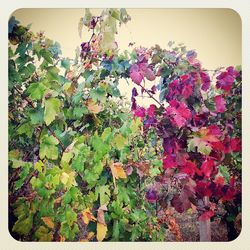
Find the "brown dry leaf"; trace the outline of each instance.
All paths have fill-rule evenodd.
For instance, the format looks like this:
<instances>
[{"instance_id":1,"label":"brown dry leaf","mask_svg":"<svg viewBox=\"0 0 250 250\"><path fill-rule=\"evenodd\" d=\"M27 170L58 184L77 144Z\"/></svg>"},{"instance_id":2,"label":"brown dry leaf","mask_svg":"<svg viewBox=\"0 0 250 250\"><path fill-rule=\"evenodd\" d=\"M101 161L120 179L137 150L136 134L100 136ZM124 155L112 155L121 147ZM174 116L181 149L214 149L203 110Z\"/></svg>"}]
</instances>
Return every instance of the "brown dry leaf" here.
<instances>
[{"instance_id":1,"label":"brown dry leaf","mask_svg":"<svg viewBox=\"0 0 250 250\"><path fill-rule=\"evenodd\" d=\"M89 242L89 240L87 239L81 239L80 242Z\"/></svg>"},{"instance_id":2,"label":"brown dry leaf","mask_svg":"<svg viewBox=\"0 0 250 250\"><path fill-rule=\"evenodd\" d=\"M41 218L43 221L49 228L54 229L54 224L51 218L49 217L41 217Z\"/></svg>"},{"instance_id":3,"label":"brown dry leaf","mask_svg":"<svg viewBox=\"0 0 250 250\"><path fill-rule=\"evenodd\" d=\"M56 204L61 203L62 199L61 195L60 197L56 198L55 201Z\"/></svg>"},{"instance_id":4,"label":"brown dry leaf","mask_svg":"<svg viewBox=\"0 0 250 250\"><path fill-rule=\"evenodd\" d=\"M105 238L107 231L107 226L101 223L97 222L97 237L96 237L98 241L103 241L104 237Z\"/></svg>"},{"instance_id":5,"label":"brown dry leaf","mask_svg":"<svg viewBox=\"0 0 250 250\"><path fill-rule=\"evenodd\" d=\"M144 161L138 162L134 162L131 160L128 161L129 165L135 168L143 174L143 175L148 176L150 175L150 172L149 171L151 166L150 166L149 162Z\"/></svg>"},{"instance_id":6,"label":"brown dry leaf","mask_svg":"<svg viewBox=\"0 0 250 250\"><path fill-rule=\"evenodd\" d=\"M91 99L87 101L87 107L90 112L96 114L102 111L103 109L102 105L98 104L92 100Z\"/></svg>"},{"instance_id":7,"label":"brown dry leaf","mask_svg":"<svg viewBox=\"0 0 250 250\"><path fill-rule=\"evenodd\" d=\"M99 223L106 224L104 215L104 211L107 211L108 210L106 205L103 205L98 208L97 216L97 220Z\"/></svg>"},{"instance_id":8,"label":"brown dry leaf","mask_svg":"<svg viewBox=\"0 0 250 250\"><path fill-rule=\"evenodd\" d=\"M88 208L83 211L82 212L82 217L85 224L88 225L89 223L89 221L96 221L96 219L90 211L90 209Z\"/></svg>"},{"instance_id":9,"label":"brown dry leaf","mask_svg":"<svg viewBox=\"0 0 250 250\"><path fill-rule=\"evenodd\" d=\"M105 204L101 206L98 208L104 211L108 211L107 206Z\"/></svg>"},{"instance_id":10,"label":"brown dry leaf","mask_svg":"<svg viewBox=\"0 0 250 250\"><path fill-rule=\"evenodd\" d=\"M103 212L103 210L99 208L98 211L97 215L97 219L99 223L105 224L104 210Z\"/></svg>"},{"instance_id":11,"label":"brown dry leaf","mask_svg":"<svg viewBox=\"0 0 250 250\"><path fill-rule=\"evenodd\" d=\"M60 236L60 242L65 242L65 237L61 235Z\"/></svg>"}]
</instances>

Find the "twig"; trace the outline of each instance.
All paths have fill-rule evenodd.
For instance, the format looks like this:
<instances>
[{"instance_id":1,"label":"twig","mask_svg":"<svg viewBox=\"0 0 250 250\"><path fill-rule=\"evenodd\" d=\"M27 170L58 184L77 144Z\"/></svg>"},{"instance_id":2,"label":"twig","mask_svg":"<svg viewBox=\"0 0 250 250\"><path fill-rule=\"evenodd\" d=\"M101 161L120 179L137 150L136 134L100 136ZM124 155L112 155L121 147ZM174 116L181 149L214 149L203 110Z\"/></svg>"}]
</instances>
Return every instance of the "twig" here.
<instances>
[{"instance_id":1,"label":"twig","mask_svg":"<svg viewBox=\"0 0 250 250\"><path fill-rule=\"evenodd\" d=\"M148 90L140 84L138 84L150 97L151 98L163 108L165 109L164 105L161 104Z\"/></svg>"},{"instance_id":2,"label":"twig","mask_svg":"<svg viewBox=\"0 0 250 250\"><path fill-rule=\"evenodd\" d=\"M62 149L65 150L64 145L63 144L60 140L56 135L52 129L47 125L46 126L48 130L49 130L52 135L53 136L58 140L60 145L61 145Z\"/></svg>"}]
</instances>

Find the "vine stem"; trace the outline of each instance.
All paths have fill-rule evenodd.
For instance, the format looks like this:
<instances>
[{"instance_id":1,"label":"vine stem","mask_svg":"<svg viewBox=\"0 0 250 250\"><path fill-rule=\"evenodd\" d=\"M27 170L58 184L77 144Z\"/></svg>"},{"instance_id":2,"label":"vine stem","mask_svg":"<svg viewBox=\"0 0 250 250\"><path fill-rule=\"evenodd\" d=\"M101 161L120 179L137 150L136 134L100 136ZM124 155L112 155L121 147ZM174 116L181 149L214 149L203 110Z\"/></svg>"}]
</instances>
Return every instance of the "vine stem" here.
<instances>
[{"instance_id":1,"label":"vine stem","mask_svg":"<svg viewBox=\"0 0 250 250\"><path fill-rule=\"evenodd\" d=\"M164 109L165 109L164 105L163 105L149 92L145 87L140 84L138 84L149 96L151 98L157 103Z\"/></svg>"},{"instance_id":2,"label":"vine stem","mask_svg":"<svg viewBox=\"0 0 250 250\"><path fill-rule=\"evenodd\" d=\"M23 95L23 94L18 88L14 87L14 88L21 96L22 97L28 102L28 104L32 106L32 108L35 108L35 104L27 97ZM53 137L55 137L59 142L59 143L61 146L64 152L65 148L63 144L59 138L58 138L54 132L49 126L45 124L46 128L49 130Z\"/></svg>"}]
</instances>

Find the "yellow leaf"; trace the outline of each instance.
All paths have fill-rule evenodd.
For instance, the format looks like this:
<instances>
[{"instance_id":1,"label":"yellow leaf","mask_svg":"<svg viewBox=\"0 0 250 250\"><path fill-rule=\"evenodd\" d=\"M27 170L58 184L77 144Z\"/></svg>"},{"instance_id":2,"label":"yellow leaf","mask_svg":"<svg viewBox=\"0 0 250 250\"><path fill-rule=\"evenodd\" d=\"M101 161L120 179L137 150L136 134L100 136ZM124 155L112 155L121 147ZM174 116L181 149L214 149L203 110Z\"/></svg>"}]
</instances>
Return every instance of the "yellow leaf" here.
<instances>
[{"instance_id":1,"label":"yellow leaf","mask_svg":"<svg viewBox=\"0 0 250 250\"><path fill-rule=\"evenodd\" d=\"M66 183L67 183L69 179L69 175L67 173L63 172L60 179L62 183L66 185Z\"/></svg>"},{"instance_id":2,"label":"yellow leaf","mask_svg":"<svg viewBox=\"0 0 250 250\"><path fill-rule=\"evenodd\" d=\"M92 240L94 236L94 232L89 232L87 238L88 240Z\"/></svg>"},{"instance_id":3,"label":"yellow leaf","mask_svg":"<svg viewBox=\"0 0 250 250\"><path fill-rule=\"evenodd\" d=\"M118 178L122 178L123 179L127 177L125 172L121 166L115 166L117 175Z\"/></svg>"},{"instance_id":4,"label":"yellow leaf","mask_svg":"<svg viewBox=\"0 0 250 250\"><path fill-rule=\"evenodd\" d=\"M64 172L61 174L60 179L62 183L68 187L73 186L71 185L76 186L77 186L77 184L75 178L76 173L73 171L71 172L67 172L69 173Z\"/></svg>"},{"instance_id":5,"label":"yellow leaf","mask_svg":"<svg viewBox=\"0 0 250 250\"><path fill-rule=\"evenodd\" d=\"M53 229L54 228L54 224L51 218L49 217L41 217L41 218L46 225L50 228Z\"/></svg>"},{"instance_id":6,"label":"yellow leaf","mask_svg":"<svg viewBox=\"0 0 250 250\"><path fill-rule=\"evenodd\" d=\"M103 224L98 222L97 225L97 240L99 241L103 241L104 237L105 238L107 230L107 226Z\"/></svg>"},{"instance_id":7,"label":"yellow leaf","mask_svg":"<svg viewBox=\"0 0 250 250\"><path fill-rule=\"evenodd\" d=\"M117 163L113 163L113 162L112 160L110 166L112 173L113 177L117 179L122 178L123 178L123 179L127 177L125 172L122 167L122 164L118 162Z\"/></svg>"},{"instance_id":8,"label":"yellow leaf","mask_svg":"<svg viewBox=\"0 0 250 250\"><path fill-rule=\"evenodd\" d=\"M92 100L91 99L87 101L87 107L90 112L96 114L102 111L103 109L102 105L100 105L96 103Z\"/></svg>"},{"instance_id":9,"label":"yellow leaf","mask_svg":"<svg viewBox=\"0 0 250 250\"><path fill-rule=\"evenodd\" d=\"M94 232L89 232L87 236L87 238L81 239L80 242L88 242L93 239L94 235Z\"/></svg>"},{"instance_id":10,"label":"yellow leaf","mask_svg":"<svg viewBox=\"0 0 250 250\"><path fill-rule=\"evenodd\" d=\"M82 212L82 217L85 224L88 225L89 223L89 221L96 221L96 219L90 211L90 209L88 208L83 211Z\"/></svg>"},{"instance_id":11,"label":"yellow leaf","mask_svg":"<svg viewBox=\"0 0 250 250\"><path fill-rule=\"evenodd\" d=\"M40 159L39 161L35 163L34 168L34 169L39 171L40 172L44 171L43 170L44 165L42 161Z\"/></svg>"}]
</instances>

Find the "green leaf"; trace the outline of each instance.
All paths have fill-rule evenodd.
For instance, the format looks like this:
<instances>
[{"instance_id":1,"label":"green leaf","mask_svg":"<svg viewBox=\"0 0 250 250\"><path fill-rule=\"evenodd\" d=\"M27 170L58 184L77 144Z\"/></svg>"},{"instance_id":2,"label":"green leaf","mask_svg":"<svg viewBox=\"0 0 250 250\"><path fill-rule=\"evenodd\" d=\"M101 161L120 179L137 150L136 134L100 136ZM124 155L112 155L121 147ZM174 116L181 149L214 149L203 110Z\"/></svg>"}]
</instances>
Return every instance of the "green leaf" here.
<instances>
[{"instance_id":1,"label":"green leaf","mask_svg":"<svg viewBox=\"0 0 250 250\"><path fill-rule=\"evenodd\" d=\"M101 136L101 137L104 142L108 142L111 138L112 132L110 127L106 128L105 128Z\"/></svg>"},{"instance_id":2,"label":"green leaf","mask_svg":"<svg viewBox=\"0 0 250 250\"><path fill-rule=\"evenodd\" d=\"M56 146L59 142L58 141L55 137L51 136L45 136L40 142L40 150L39 155L41 159L44 159L46 156L48 159L55 160L58 158L58 147Z\"/></svg>"},{"instance_id":3,"label":"green leaf","mask_svg":"<svg viewBox=\"0 0 250 250\"><path fill-rule=\"evenodd\" d=\"M121 202L122 202L127 205L130 203L130 199L129 197L127 188L126 188L122 186L118 186L118 193L117 197L120 203Z\"/></svg>"},{"instance_id":4,"label":"green leaf","mask_svg":"<svg viewBox=\"0 0 250 250\"><path fill-rule=\"evenodd\" d=\"M29 94L29 98L31 98L33 100L40 100L42 99L45 92L47 88L46 87L43 83L39 82L34 82L36 83L31 83L27 89L27 93Z\"/></svg>"},{"instance_id":5,"label":"green leaf","mask_svg":"<svg viewBox=\"0 0 250 250\"><path fill-rule=\"evenodd\" d=\"M73 226L69 226L65 221L64 223L62 223L60 230L61 235L65 237L69 240L72 241L75 239L75 235L79 232L79 228L77 224L73 224Z\"/></svg>"},{"instance_id":6,"label":"green leaf","mask_svg":"<svg viewBox=\"0 0 250 250\"><path fill-rule=\"evenodd\" d=\"M88 110L86 106L82 106L84 107L75 107L73 110L73 114L76 120L77 119L83 118L82 117L83 115L88 113Z\"/></svg>"},{"instance_id":7,"label":"green leaf","mask_svg":"<svg viewBox=\"0 0 250 250\"><path fill-rule=\"evenodd\" d=\"M45 120L46 125L48 125L53 121L55 120L56 114L57 116L60 112L61 102L59 99L53 97L46 100L45 101L44 122Z\"/></svg>"},{"instance_id":8,"label":"green leaf","mask_svg":"<svg viewBox=\"0 0 250 250\"><path fill-rule=\"evenodd\" d=\"M125 8L121 8L120 11L120 18L121 22L126 23L130 20L131 20L131 18L128 14Z\"/></svg>"},{"instance_id":9,"label":"green leaf","mask_svg":"<svg viewBox=\"0 0 250 250\"><path fill-rule=\"evenodd\" d=\"M110 199L110 190L108 185L103 185L105 186L100 186L96 187L96 193L97 197L99 195L100 200L100 204L101 206L103 205L107 205L109 203Z\"/></svg>"},{"instance_id":10,"label":"green leaf","mask_svg":"<svg viewBox=\"0 0 250 250\"><path fill-rule=\"evenodd\" d=\"M119 21L120 21L120 11L117 9L112 9L111 12L111 16Z\"/></svg>"},{"instance_id":11,"label":"green leaf","mask_svg":"<svg viewBox=\"0 0 250 250\"><path fill-rule=\"evenodd\" d=\"M31 124L34 125L39 125L37 124L41 125L44 121L44 112L42 108L35 108L37 109L32 109L29 113L30 118L31 120Z\"/></svg>"},{"instance_id":12,"label":"green leaf","mask_svg":"<svg viewBox=\"0 0 250 250\"><path fill-rule=\"evenodd\" d=\"M96 89L92 89L90 92L90 96L95 102L98 101L105 102L106 98L106 93L105 89L101 87L97 87Z\"/></svg>"},{"instance_id":13,"label":"green leaf","mask_svg":"<svg viewBox=\"0 0 250 250\"><path fill-rule=\"evenodd\" d=\"M18 54L21 56L25 55L26 50L27 46L27 43L23 42L21 44L20 42L15 52L16 56Z\"/></svg>"},{"instance_id":14,"label":"green leaf","mask_svg":"<svg viewBox=\"0 0 250 250\"><path fill-rule=\"evenodd\" d=\"M20 174L19 175L19 181L18 179L15 183L15 190L16 190L22 187L22 185L23 185L26 178L29 174L30 173L31 163L30 163L26 162L28 163L22 164L22 169Z\"/></svg>"},{"instance_id":15,"label":"green leaf","mask_svg":"<svg viewBox=\"0 0 250 250\"><path fill-rule=\"evenodd\" d=\"M49 230L49 229L44 226L40 226L35 233L35 236L38 240L39 241L49 242L52 241L53 237L53 232Z\"/></svg>"},{"instance_id":16,"label":"green leaf","mask_svg":"<svg viewBox=\"0 0 250 250\"><path fill-rule=\"evenodd\" d=\"M139 117L135 118L137 119L133 119L132 123L130 127L130 128L132 132L132 133L136 133L139 129L142 124L142 123Z\"/></svg>"},{"instance_id":17,"label":"green leaf","mask_svg":"<svg viewBox=\"0 0 250 250\"><path fill-rule=\"evenodd\" d=\"M230 178L230 174L228 169L227 166L220 165L219 167L219 171L224 178L227 184L229 182Z\"/></svg>"},{"instance_id":18,"label":"green leaf","mask_svg":"<svg viewBox=\"0 0 250 250\"><path fill-rule=\"evenodd\" d=\"M94 164L93 169L94 173L98 174L99 176L103 170L103 165L101 160L98 161L98 162Z\"/></svg>"},{"instance_id":19,"label":"green leaf","mask_svg":"<svg viewBox=\"0 0 250 250\"><path fill-rule=\"evenodd\" d=\"M113 140L115 145L118 150L119 150L123 149L126 144L128 143L128 139L124 137L120 134L116 134L118 135L115 135L114 140Z\"/></svg>"},{"instance_id":20,"label":"green leaf","mask_svg":"<svg viewBox=\"0 0 250 250\"><path fill-rule=\"evenodd\" d=\"M64 152L62 156L61 163L69 163L73 156L74 156L73 152L69 151L71 152Z\"/></svg>"},{"instance_id":21,"label":"green leaf","mask_svg":"<svg viewBox=\"0 0 250 250\"><path fill-rule=\"evenodd\" d=\"M17 129L17 133L20 135L21 134L26 134L28 138L31 138L34 130L34 127L28 122L27 122L23 124Z\"/></svg>"},{"instance_id":22,"label":"green leaf","mask_svg":"<svg viewBox=\"0 0 250 250\"><path fill-rule=\"evenodd\" d=\"M54 66L49 66L51 67L47 67L47 76L48 80L53 81L58 81L59 79L58 74L60 70L56 67Z\"/></svg>"},{"instance_id":23,"label":"green leaf","mask_svg":"<svg viewBox=\"0 0 250 250\"><path fill-rule=\"evenodd\" d=\"M83 20L82 20L84 25L88 26L88 25L92 18L92 15L89 9L87 7L85 10L85 14L83 18Z\"/></svg>"},{"instance_id":24,"label":"green leaf","mask_svg":"<svg viewBox=\"0 0 250 250\"><path fill-rule=\"evenodd\" d=\"M156 161L155 159L152 163L152 165L158 167L162 167L163 164L161 160L156 159Z\"/></svg>"},{"instance_id":25,"label":"green leaf","mask_svg":"<svg viewBox=\"0 0 250 250\"><path fill-rule=\"evenodd\" d=\"M35 72L36 68L34 64L31 63L27 65L28 71L29 69L30 74L33 74Z\"/></svg>"},{"instance_id":26,"label":"green leaf","mask_svg":"<svg viewBox=\"0 0 250 250\"><path fill-rule=\"evenodd\" d=\"M70 67L70 60L67 58L65 58L61 60L61 66L65 68L67 71Z\"/></svg>"},{"instance_id":27,"label":"green leaf","mask_svg":"<svg viewBox=\"0 0 250 250\"><path fill-rule=\"evenodd\" d=\"M91 144L96 152L98 152L99 156L101 157L105 155L109 150L109 145L107 145L107 144L103 142L102 138L97 135L94 135L91 139Z\"/></svg>"},{"instance_id":28,"label":"green leaf","mask_svg":"<svg viewBox=\"0 0 250 250\"><path fill-rule=\"evenodd\" d=\"M20 216L14 225L12 230L17 233L21 235L25 235L29 234L30 230L32 229L33 223L33 214L30 214L27 218L23 216Z\"/></svg>"},{"instance_id":29,"label":"green leaf","mask_svg":"<svg viewBox=\"0 0 250 250\"><path fill-rule=\"evenodd\" d=\"M105 52L109 50L112 50L114 45L115 38L114 33L110 32L106 31L108 32L103 32L103 38L100 44L100 46L103 52Z\"/></svg>"},{"instance_id":30,"label":"green leaf","mask_svg":"<svg viewBox=\"0 0 250 250\"><path fill-rule=\"evenodd\" d=\"M119 233L120 235L119 228L119 224L118 220L114 220L113 225L113 229L112 240L117 241L119 241Z\"/></svg>"},{"instance_id":31,"label":"green leaf","mask_svg":"<svg viewBox=\"0 0 250 250\"><path fill-rule=\"evenodd\" d=\"M47 50L45 49L41 49L40 52L40 54L48 63L53 64L53 60L52 59L53 55Z\"/></svg>"},{"instance_id":32,"label":"green leaf","mask_svg":"<svg viewBox=\"0 0 250 250\"><path fill-rule=\"evenodd\" d=\"M10 48L12 47L8 47L8 57L10 58L14 57L14 53L12 49Z\"/></svg>"},{"instance_id":33,"label":"green leaf","mask_svg":"<svg viewBox=\"0 0 250 250\"><path fill-rule=\"evenodd\" d=\"M84 154L79 154L72 162L72 168L77 171L79 172L83 172L84 168L84 164L86 160L86 158Z\"/></svg>"},{"instance_id":34,"label":"green leaf","mask_svg":"<svg viewBox=\"0 0 250 250\"><path fill-rule=\"evenodd\" d=\"M94 173L91 171L87 169L84 171L84 175L83 180L87 182L91 187L94 186L99 177L99 175L95 173Z\"/></svg>"},{"instance_id":35,"label":"green leaf","mask_svg":"<svg viewBox=\"0 0 250 250\"><path fill-rule=\"evenodd\" d=\"M151 177L154 177L160 174L162 172L158 169L160 168L154 167L152 168L150 168L149 171Z\"/></svg>"},{"instance_id":36,"label":"green leaf","mask_svg":"<svg viewBox=\"0 0 250 250\"><path fill-rule=\"evenodd\" d=\"M197 146L197 151L203 154L208 155L211 153L212 147L205 141L200 140L200 138L196 137L192 139L189 139L188 142L188 149L189 153L190 151L194 152Z\"/></svg>"},{"instance_id":37,"label":"green leaf","mask_svg":"<svg viewBox=\"0 0 250 250\"><path fill-rule=\"evenodd\" d=\"M78 221L77 220L77 215L74 211L74 210L69 207L66 209L66 210L65 214L66 220L69 226L72 226L74 222Z\"/></svg>"},{"instance_id":38,"label":"green leaf","mask_svg":"<svg viewBox=\"0 0 250 250\"><path fill-rule=\"evenodd\" d=\"M8 65L8 69L9 83L9 87L10 89L15 85L21 82L21 77L16 70L16 66L14 60L9 60Z\"/></svg>"}]
</instances>

